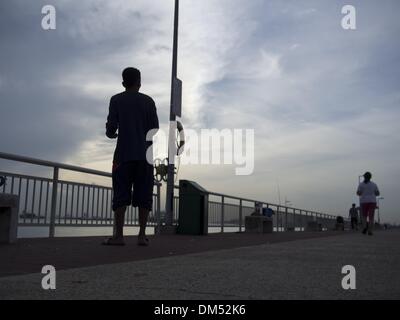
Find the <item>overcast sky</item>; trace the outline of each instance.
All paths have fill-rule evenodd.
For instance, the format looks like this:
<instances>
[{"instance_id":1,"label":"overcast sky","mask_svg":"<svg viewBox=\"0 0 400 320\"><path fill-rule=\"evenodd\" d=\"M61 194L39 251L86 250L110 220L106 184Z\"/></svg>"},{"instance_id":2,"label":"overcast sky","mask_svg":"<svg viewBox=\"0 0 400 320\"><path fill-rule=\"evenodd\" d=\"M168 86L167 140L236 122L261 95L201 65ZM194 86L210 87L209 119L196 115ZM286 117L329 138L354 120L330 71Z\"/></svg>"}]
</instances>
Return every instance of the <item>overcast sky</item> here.
<instances>
[{"instance_id":1,"label":"overcast sky","mask_svg":"<svg viewBox=\"0 0 400 320\"><path fill-rule=\"evenodd\" d=\"M396 200L399 196L400 160L398 125L400 118L399 66L400 2L396 0L329 1L317 0L286 1L268 0L182 0L180 18L179 67L178 73L184 84L182 123L188 128L255 129L255 173L249 177L235 176L235 166L181 166L179 178L196 180L209 190L278 203L278 184L282 203L285 197L297 207L346 215L351 204L357 200L355 192L359 175L370 170L385 199L382 203L382 219L400 223L400 214ZM167 125L169 109L173 15L173 1L115 0L55 1L1 0L0 5L0 92L1 101L0 151L73 164L109 171L115 142L105 139L104 130L110 96L121 91L121 70L127 66L139 67L142 72L142 91L155 99L163 128ZM41 8L48 3L54 5L57 11L57 30L45 31L41 28ZM341 26L341 8L350 3L357 9L357 31L344 30ZM12 169L9 162L1 161L1 169Z\"/></svg>"}]
</instances>

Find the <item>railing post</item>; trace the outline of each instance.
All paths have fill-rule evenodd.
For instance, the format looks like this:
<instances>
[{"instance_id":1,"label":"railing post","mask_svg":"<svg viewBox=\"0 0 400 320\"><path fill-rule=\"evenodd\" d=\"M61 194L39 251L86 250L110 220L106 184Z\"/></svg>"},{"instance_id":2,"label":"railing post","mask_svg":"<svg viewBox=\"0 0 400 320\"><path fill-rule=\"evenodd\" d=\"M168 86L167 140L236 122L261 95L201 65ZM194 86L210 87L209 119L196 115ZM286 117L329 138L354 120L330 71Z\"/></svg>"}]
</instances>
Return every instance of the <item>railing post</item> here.
<instances>
[{"instance_id":1,"label":"railing post","mask_svg":"<svg viewBox=\"0 0 400 320\"><path fill-rule=\"evenodd\" d=\"M160 229L161 227L161 211L160 213L161 203L160 197L161 195L161 185L159 184L157 184L157 194L156 211L156 221L157 225L156 230L156 234L158 234L162 231Z\"/></svg>"},{"instance_id":2,"label":"railing post","mask_svg":"<svg viewBox=\"0 0 400 320\"><path fill-rule=\"evenodd\" d=\"M304 231L305 231L307 224L307 210L305 213L305 219L303 216L303 211L301 210L299 210L300 213L300 217L299 222L300 220L299 227L301 232L303 228L303 225L304 227ZM304 222L306 219L305 225L306 226L304 226Z\"/></svg>"},{"instance_id":3,"label":"railing post","mask_svg":"<svg viewBox=\"0 0 400 320\"><path fill-rule=\"evenodd\" d=\"M277 232L280 232L279 227L279 222L280 210L280 206L277 207L276 227Z\"/></svg>"},{"instance_id":4,"label":"railing post","mask_svg":"<svg viewBox=\"0 0 400 320\"><path fill-rule=\"evenodd\" d=\"M242 232L243 219L242 204L242 199L240 200L239 213L239 232Z\"/></svg>"},{"instance_id":5,"label":"railing post","mask_svg":"<svg viewBox=\"0 0 400 320\"><path fill-rule=\"evenodd\" d=\"M307 210L304 218L303 215L303 211L301 210L299 210L300 219L298 219L302 222L301 223L300 231L306 231L308 220L308 212ZM305 230L301 230L302 228ZM304 222L305 220L305 224Z\"/></svg>"},{"instance_id":6,"label":"railing post","mask_svg":"<svg viewBox=\"0 0 400 320\"><path fill-rule=\"evenodd\" d=\"M287 233L288 229L288 207L285 207L285 230Z\"/></svg>"},{"instance_id":7,"label":"railing post","mask_svg":"<svg viewBox=\"0 0 400 320\"><path fill-rule=\"evenodd\" d=\"M299 221L299 230L302 231L303 231L303 226L307 224L307 212L306 210L305 216L304 218L303 214L301 210L299 210L300 214L300 219L298 219ZM305 223L303 222L306 221ZM305 231L305 226L304 229Z\"/></svg>"},{"instance_id":8,"label":"railing post","mask_svg":"<svg viewBox=\"0 0 400 320\"><path fill-rule=\"evenodd\" d=\"M293 226L295 232L296 230L296 209L294 208L292 209L293 219Z\"/></svg>"},{"instance_id":9,"label":"railing post","mask_svg":"<svg viewBox=\"0 0 400 320\"><path fill-rule=\"evenodd\" d=\"M113 237L116 237L116 220L114 216L113 221ZM115 216L115 213L114 214Z\"/></svg>"},{"instance_id":10,"label":"railing post","mask_svg":"<svg viewBox=\"0 0 400 320\"><path fill-rule=\"evenodd\" d=\"M52 238L55 236L55 227L56 209L57 199L58 185L59 173L59 169L58 167L54 167L53 171L52 190L52 200L51 204L50 221L49 233L49 237Z\"/></svg>"},{"instance_id":11,"label":"railing post","mask_svg":"<svg viewBox=\"0 0 400 320\"><path fill-rule=\"evenodd\" d=\"M224 210L225 198L226 197L222 196L222 201L221 216L221 233L225 232L224 231Z\"/></svg>"}]
</instances>

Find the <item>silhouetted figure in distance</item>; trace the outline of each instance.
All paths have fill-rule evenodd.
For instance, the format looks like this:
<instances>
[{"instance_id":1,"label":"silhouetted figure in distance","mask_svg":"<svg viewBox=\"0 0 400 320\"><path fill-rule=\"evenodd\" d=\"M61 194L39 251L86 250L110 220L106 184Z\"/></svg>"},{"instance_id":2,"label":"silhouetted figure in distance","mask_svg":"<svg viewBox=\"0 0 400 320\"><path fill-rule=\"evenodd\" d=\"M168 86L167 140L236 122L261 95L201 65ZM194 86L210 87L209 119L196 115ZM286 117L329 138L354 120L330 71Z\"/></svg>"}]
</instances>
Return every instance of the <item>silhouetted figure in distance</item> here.
<instances>
[{"instance_id":1,"label":"silhouetted figure in distance","mask_svg":"<svg viewBox=\"0 0 400 320\"><path fill-rule=\"evenodd\" d=\"M149 213L152 209L154 180L153 175L153 165L146 160L146 151L153 143L146 141L148 131L160 128L155 103L152 98L139 92L141 85L141 72L134 68L126 68L122 74L125 91L111 98L106 126L106 136L111 139L118 139L114 155L112 172L113 198L112 208L115 213L115 233L113 237L105 240L104 245L125 245L123 232L126 207L132 205L139 208L139 219L140 229L138 239L138 245L147 246L146 227Z\"/></svg>"},{"instance_id":2,"label":"silhouetted figure in distance","mask_svg":"<svg viewBox=\"0 0 400 320\"><path fill-rule=\"evenodd\" d=\"M351 226L352 230L358 230L358 209L356 208L356 204L352 204L352 206L349 211L349 216L351 220Z\"/></svg>"},{"instance_id":3,"label":"silhouetted figure in distance","mask_svg":"<svg viewBox=\"0 0 400 320\"><path fill-rule=\"evenodd\" d=\"M374 216L377 202L376 199L377 196L380 196L380 192L377 185L371 181L373 175L369 172L364 173L364 181L358 186L357 194L360 198L361 213L363 225L363 229L362 233L366 234L368 230L368 235L373 235L374 221ZM367 223L367 217L368 219L368 226Z\"/></svg>"}]
</instances>

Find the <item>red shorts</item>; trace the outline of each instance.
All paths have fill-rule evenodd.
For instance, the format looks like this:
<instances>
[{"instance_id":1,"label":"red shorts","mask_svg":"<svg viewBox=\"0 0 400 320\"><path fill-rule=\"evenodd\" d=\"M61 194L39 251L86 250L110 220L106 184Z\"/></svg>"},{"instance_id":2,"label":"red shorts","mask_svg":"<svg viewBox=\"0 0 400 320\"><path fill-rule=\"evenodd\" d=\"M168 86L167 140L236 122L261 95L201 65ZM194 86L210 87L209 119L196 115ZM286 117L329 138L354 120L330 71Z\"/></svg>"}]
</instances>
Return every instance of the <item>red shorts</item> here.
<instances>
[{"instance_id":1,"label":"red shorts","mask_svg":"<svg viewBox=\"0 0 400 320\"><path fill-rule=\"evenodd\" d=\"M364 217L369 217L370 221L371 220L374 218L374 214L376 207L376 203L362 203L361 206L361 212Z\"/></svg>"}]
</instances>

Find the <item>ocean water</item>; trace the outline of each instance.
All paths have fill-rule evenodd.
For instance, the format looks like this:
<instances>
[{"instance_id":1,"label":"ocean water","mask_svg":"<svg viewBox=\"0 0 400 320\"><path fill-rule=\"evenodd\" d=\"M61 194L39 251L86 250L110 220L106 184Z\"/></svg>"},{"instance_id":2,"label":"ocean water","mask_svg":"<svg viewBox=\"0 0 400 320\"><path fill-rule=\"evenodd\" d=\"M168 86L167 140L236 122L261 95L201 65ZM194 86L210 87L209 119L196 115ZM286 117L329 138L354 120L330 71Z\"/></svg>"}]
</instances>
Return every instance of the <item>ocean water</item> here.
<instances>
[{"instance_id":1,"label":"ocean water","mask_svg":"<svg viewBox=\"0 0 400 320\"><path fill-rule=\"evenodd\" d=\"M107 236L112 235L113 229L112 227L84 227L76 226L72 227L68 226L69 227L55 227L55 237L78 237L101 236ZM49 228L45 227L19 226L18 229L18 238L44 238L48 237L49 233ZM124 234L128 236L133 236L138 235L139 231L139 227L125 227ZM238 232L240 228L225 227L224 232L230 233L231 232ZM219 233L221 230L221 228L213 227L209 227L209 233ZM147 227L147 235L154 235L154 227Z\"/></svg>"},{"instance_id":2,"label":"ocean water","mask_svg":"<svg viewBox=\"0 0 400 320\"><path fill-rule=\"evenodd\" d=\"M100 236L108 236L112 235L113 231L113 227L55 227L55 237L77 237ZM47 238L49 235L49 227L30 227L18 227L18 238ZM127 235L136 235L140 232L138 227L125 227L124 232ZM147 229L147 233L150 235L154 234L154 228L150 227Z\"/></svg>"}]
</instances>

